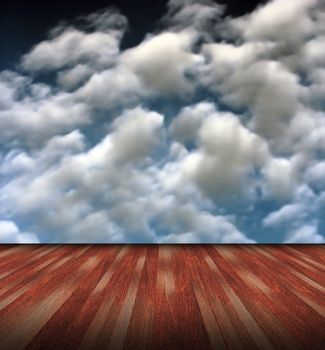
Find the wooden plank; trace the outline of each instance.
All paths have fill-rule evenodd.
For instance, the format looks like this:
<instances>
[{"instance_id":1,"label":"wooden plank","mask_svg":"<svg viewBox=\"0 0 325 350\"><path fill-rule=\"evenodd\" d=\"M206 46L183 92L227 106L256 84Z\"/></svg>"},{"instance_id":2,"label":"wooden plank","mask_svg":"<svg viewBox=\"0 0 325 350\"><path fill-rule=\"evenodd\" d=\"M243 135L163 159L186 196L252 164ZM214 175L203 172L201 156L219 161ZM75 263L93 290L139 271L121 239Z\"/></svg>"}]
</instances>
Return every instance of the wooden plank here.
<instances>
[{"instance_id":1,"label":"wooden plank","mask_svg":"<svg viewBox=\"0 0 325 350\"><path fill-rule=\"evenodd\" d=\"M321 245L310 246L288 245L277 246L265 245L54 245L1 245L0 250L0 349L190 349L322 349L325 342L325 258L325 247Z\"/></svg>"}]
</instances>

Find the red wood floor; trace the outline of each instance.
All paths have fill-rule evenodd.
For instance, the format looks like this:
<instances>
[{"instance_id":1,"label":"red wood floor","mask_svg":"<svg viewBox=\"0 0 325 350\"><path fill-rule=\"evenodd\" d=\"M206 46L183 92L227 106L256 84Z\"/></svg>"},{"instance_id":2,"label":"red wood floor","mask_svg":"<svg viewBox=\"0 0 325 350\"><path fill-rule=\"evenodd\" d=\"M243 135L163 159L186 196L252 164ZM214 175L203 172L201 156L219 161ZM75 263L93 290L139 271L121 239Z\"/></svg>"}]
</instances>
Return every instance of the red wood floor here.
<instances>
[{"instance_id":1,"label":"red wood floor","mask_svg":"<svg viewBox=\"0 0 325 350\"><path fill-rule=\"evenodd\" d=\"M237 246L191 245L42 245L24 246L2 245L0 249L0 349L9 349L141 349L325 349L325 246L299 246L241 245Z\"/></svg>"}]
</instances>

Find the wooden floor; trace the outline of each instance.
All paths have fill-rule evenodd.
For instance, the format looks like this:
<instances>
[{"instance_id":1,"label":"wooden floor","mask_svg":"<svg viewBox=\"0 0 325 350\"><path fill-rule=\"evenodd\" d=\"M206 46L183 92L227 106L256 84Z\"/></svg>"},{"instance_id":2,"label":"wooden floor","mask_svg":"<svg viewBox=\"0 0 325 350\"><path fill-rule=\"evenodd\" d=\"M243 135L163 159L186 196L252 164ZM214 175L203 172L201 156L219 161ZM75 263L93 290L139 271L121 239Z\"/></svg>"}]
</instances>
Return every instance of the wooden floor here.
<instances>
[{"instance_id":1,"label":"wooden floor","mask_svg":"<svg viewBox=\"0 0 325 350\"><path fill-rule=\"evenodd\" d=\"M325 246L274 246L152 245L127 246L123 245L48 245L18 246L0 246L0 348L13 350L22 348L35 349L165 349L325 349Z\"/></svg>"}]
</instances>

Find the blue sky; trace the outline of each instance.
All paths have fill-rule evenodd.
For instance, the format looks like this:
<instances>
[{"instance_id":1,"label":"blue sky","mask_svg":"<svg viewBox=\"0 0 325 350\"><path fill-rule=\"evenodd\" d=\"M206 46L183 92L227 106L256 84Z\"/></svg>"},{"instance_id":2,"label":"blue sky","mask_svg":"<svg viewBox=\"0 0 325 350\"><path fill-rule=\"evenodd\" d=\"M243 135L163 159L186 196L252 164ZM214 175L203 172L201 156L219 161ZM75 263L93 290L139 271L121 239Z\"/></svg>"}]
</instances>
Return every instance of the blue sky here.
<instances>
[{"instance_id":1,"label":"blue sky","mask_svg":"<svg viewBox=\"0 0 325 350\"><path fill-rule=\"evenodd\" d=\"M129 30L128 18L119 9L109 8L85 15L76 21L60 23L49 31L47 39L37 43L21 56L13 66L0 72L0 242L5 243L125 243L324 243L325 215L325 24L325 8L322 0L270 1L239 17L224 16L225 6L212 1L170 0L160 22L136 45L121 49L121 42Z\"/></svg>"}]
</instances>

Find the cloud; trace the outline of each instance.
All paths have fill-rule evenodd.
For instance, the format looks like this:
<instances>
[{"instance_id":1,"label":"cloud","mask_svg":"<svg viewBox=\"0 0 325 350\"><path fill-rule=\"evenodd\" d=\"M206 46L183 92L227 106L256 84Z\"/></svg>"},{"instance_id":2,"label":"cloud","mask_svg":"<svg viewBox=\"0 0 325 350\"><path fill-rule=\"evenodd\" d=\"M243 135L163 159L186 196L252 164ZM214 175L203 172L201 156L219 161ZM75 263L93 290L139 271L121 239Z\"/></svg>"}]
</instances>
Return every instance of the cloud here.
<instances>
[{"instance_id":1,"label":"cloud","mask_svg":"<svg viewBox=\"0 0 325 350\"><path fill-rule=\"evenodd\" d=\"M0 220L0 241L3 243L39 243L39 241L36 235L35 234L29 233L20 232L18 228L14 222L6 220Z\"/></svg>"},{"instance_id":2,"label":"cloud","mask_svg":"<svg viewBox=\"0 0 325 350\"><path fill-rule=\"evenodd\" d=\"M94 73L86 83L75 92L75 95L78 100L84 101L93 108L105 110L120 107L127 107L136 104L145 93L143 85L139 77L128 70L120 67L110 69L100 72Z\"/></svg>"},{"instance_id":3,"label":"cloud","mask_svg":"<svg viewBox=\"0 0 325 350\"><path fill-rule=\"evenodd\" d=\"M277 211L275 212L270 213L267 217L263 219L263 223L265 226L269 226L276 227L290 223L295 220L300 219L304 214L305 209L303 205L299 204L288 204L283 207Z\"/></svg>"},{"instance_id":4,"label":"cloud","mask_svg":"<svg viewBox=\"0 0 325 350\"><path fill-rule=\"evenodd\" d=\"M84 136L79 132L74 132L60 137L56 136L52 138L42 150L34 153L31 160L23 153L17 151L6 163L2 170L8 177L8 182L2 189L0 199L3 208L9 216L13 212L23 217L27 216L42 215L37 225L52 230L60 229L65 231L65 235L56 237L60 242L88 240L83 232L85 227L105 222L104 229L91 237L99 241L131 239L132 232L121 233L122 229L118 229L110 217L116 215L118 207L123 208L124 201L135 201L137 192L145 190L146 178L135 166L140 162L146 161L157 144L163 121L163 117L157 113L147 111L139 107L134 110L127 111L115 120L110 133L96 145L88 150L85 149ZM130 216L131 210L125 208L122 222L125 221L125 215ZM51 242L53 238L47 237L43 232L42 239ZM110 204L112 211L103 210L102 207ZM14 180L9 179L13 173L17 173ZM141 220L139 215L134 217ZM138 129L139 123L143 127ZM77 232L81 231L79 238Z\"/></svg>"},{"instance_id":5,"label":"cloud","mask_svg":"<svg viewBox=\"0 0 325 350\"><path fill-rule=\"evenodd\" d=\"M287 159L281 158L275 158L270 160L263 170L266 181L265 186L266 195L269 195L279 199L285 199L291 196L295 187L297 181L297 177L293 162Z\"/></svg>"},{"instance_id":6,"label":"cloud","mask_svg":"<svg viewBox=\"0 0 325 350\"><path fill-rule=\"evenodd\" d=\"M325 35L323 35L310 40L304 45L304 58L307 64L311 66L320 65L324 65L325 54L324 53L322 49L324 47L325 41Z\"/></svg>"},{"instance_id":7,"label":"cloud","mask_svg":"<svg viewBox=\"0 0 325 350\"><path fill-rule=\"evenodd\" d=\"M188 106L183 108L180 112L173 120L170 126L170 131L174 139L180 143L184 143L195 140L197 133L206 117L214 113L215 111L215 107L212 103L202 102L194 106Z\"/></svg>"},{"instance_id":8,"label":"cloud","mask_svg":"<svg viewBox=\"0 0 325 350\"><path fill-rule=\"evenodd\" d=\"M211 44L205 47L205 51L212 57L211 63L206 71L206 76L204 79L204 83L212 87L217 92L222 95L222 100L234 109L246 108L252 113L253 117L251 121L252 128L262 135L268 138L275 138L283 135L286 125L294 115L298 106L297 96L298 94L298 81L297 77L286 69L280 62L268 60L255 60L254 56L266 49L263 45L248 46L239 48L226 44L217 45ZM277 101L276 105L273 101Z\"/></svg>"},{"instance_id":9,"label":"cloud","mask_svg":"<svg viewBox=\"0 0 325 350\"><path fill-rule=\"evenodd\" d=\"M198 33L201 37L210 38L217 29L221 21L221 17L224 11L224 6L209 0L169 0L167 5L168 7L168 11L162 21L165 26L175 31L178 31L190 28Z\"/></svg>"},{"instance_id":10,"label":"cloud","mask_svg":"<svg viewBox=\"0 0 325 350\"><path fill-rule=\"evenodd\" d=\"M160 230L169 232L172 228L179 238L175 239L179 241L188 230L196 232L198 242L218 241L251 242L228 218L207 212L198 202L195 206L184 204L188 195L182 189L169 200L173 187L169 171L173 171L171 158L161 170L150 157L162 137L163 117L157 113L138 108L125 112L115 120L105 138L87 151L83 135L77 132L50 139L47 145L30 159L24 153L16 152L5 162L7 166L3 169L8 177L15 172L19 174L14 180L8 180L7 185L3 187L0 198L2 209L8 215L17 214L22 217L40 217L37 223L40 228L40 238L46 242L58 241L63 242L100 242L104 241L119 242L166 242L176 236L159 237ZM49 232L61 232L53 238L44 233L45 229ZM159 227L156 232L150 224L153 220ZM178 159L173 146L171 151ZM168 205L161 207L165 200ZM59 165L56 158L60 159Z\"/></svg>"},{"instance_id":11,"label":"cloud","mask_svg":"<svg viewBox=\"0 0 325 350\"><path fill-rule=\"evenodd\" d=\"M316 243L317 238L322 237L319 233L318 235L318 230L321 226L318 217L318 213L322 211L321 195L319 198L308 185L303 184L296 187L292 195L292 200L290 204L284 204L278 209L265 216L262 221L264 229L271 230L272 233L280 232L285 242L290 243L300 243L300 239L302 239L301 243L303 243L303 239L306 239L305 243L307 242L309 237L311 243Z\"/></svg>"},{"instance_id":12,"label":"cloud","mask_svg":"<svg viewBox=\"0 0 325 350\"><path fill-rule=\"evenodd\" d=\"M94 72L90 67L84 64L78 64L71 69L67 69L60 72L58 74L57 80L58 84L66 90L71 90L77 87L83 82L87 81L93 74Z\"/></svg>"},{"instance_id":13,"label":"cloud","mask_svg":"<svg viewBox=\"0 0 325 350\"><path fill-rule=\"evenodd\" d=\"M155 112L149 112L139 107L135 109L127 111L113 122L112 127L113 129L112 142L114 149L114 159L118 161L135 161L151 154L152 150L159 145L160 141L163 121L163 116ZM141 125L141 129L139 131L139 125Z\"/></svg>"},{"instance_id":14,"label":"cloud","mask_svg":"<svg viewBox=\"0 0 325 350\"><path fill-rule=\"evenodd\" d=\"M186 78L185 73L195 69L195 65L200 63L203 59L198 55L194 54L191 49L195 40L195 33L188 31L183 31L179 33L165 32L152 37L149 37L136 47L125 51L121 57L121 65L127 68L141 79L147 88L154 94L186 94L192 92L193 87L190 80Z\"/></svg>"},{"instance_id":15,"label":"cloud","mask_svg":"<svg viewBox=\"0 0 325 350\"><path fill-rule=\"evenodd\" d=\"M18 145L26 144L31 145L36 145L45 141L50 137L62 132L72 130L78 125L89 124L89 118L88 108L85 103L76 101L68 94L64 92L54 93L50 87L44 84L36 83L32 83L25 77L13 72L5 71L0 74L0 85L7 92L3 97L3 106L0 110L1 129L0 130L1 144L13 142Z\"/></svg>"},{"instance_id":16,"label":"cloud","mask_svg":"<svg viewBox=\"0 0 325 350\"><path fill-rule=\"evenodd\" d=\"M161 240L162 243L169 243L173 242L180 243L204 243L213 241L223 243L254 243L254 240L248 238L233 225L230 221L223 217L219 216L214 216L206 212L196 213L192 208L184 207L183 208L179 208L172 212L168 212L171 217L166 218L169 220L168 224L172 226L183 220L185 226L187 226L188 232L180 233L174 233L164 236Z\"/></svg>"},{"instance_id":17,"label":"cloud","mask_svg":"<svg viewBox=\"0 0 325 350\"><path fill-rule=\"evenodd\" d=\"M260 7L251 14L238 21L239 27L243 30L245 38L252 40L265 40L288 41L301 39L308 35L312 32L312 21L307 12L317 4L317 0L302 0L290 1L274 0Z\"/></svg>"},{"instance_id":18,"label":"cloud","mask_svg":"<svg viewBox=\"0 0 325 350\"><path fill-rule=\"evenodd\" d=\"M38 43L20 59L18 69L0 71L0 217L0 242L90 242L149 243L209 243L300 242L323 243L323 236L325 128L324 99L324 8L321 3L313 0L282 1L274 0L239 18L224 17L225 7L208 0L170 0L165 14L156 29L133 47L121 48L122 36L127 34L127 18L117 10L106 9L55 27L46 40Z\"/></svg>"},{"instance_id":19,"label":"cloud","mask_svg":"<svg viewBox=\"0 0 325 350\"><path fill-rule=\"evenodd\" d=\"M325 189L325 161L321 161L314 164L306 170L306 178L308 183L313 186L317 189L320 190Z\"/></svg>"},{"instance_id":20,"label":"cloud","mask_svg":"<svg viewBox=\"0 0 325 350\"><path fill-rule=\"evenodd\" d=\"M317 228L314 226L305 225L289 233L286 238L285 243L291 244L294 243L310 243L321 244L325 242L325 241L324 237L317 232Z\"/></svg>"},{"instance_id":21,"label":"cloud","mask_svg":"<svg viewBox=\"0 0 325 350\"><path fill-rule=\"evenodd\" d=\"M183 161L183 172L185 181L193 181L208 197L217 198L236 193L248 185L248 174L256 168L262 167L269 157L268 151L268 147L264 140L244 127L239 120L234 114L214 111L210 111L213 113L206 117L202 124L197 131L197 138L198 148L190 153ZM201 106L194 106L194 114ZM186 120L182 114L179 120ZM192 117L188 107L186 111Z\"/></svg>"},{"instance_id":22,"label":"cloud","mask_svg":"<svg viewBox=\"0 0 325 350\"><path fill-rule=\"evenodd\" d=\"M105 33L94 33L86 34L74 29L67 29L56 38L50 41L46 41L39 44L28 54L23 59L22 65L27 70L33 71L59 69L81 61L85 59L90 60L94 60L97 64L108 65L113 62L118 53L118 43L115 37Z\"/></svg>"},{"instance_id":23,"label":"cloud","mask_svg":"<svg viewBox=\"0 0 325 350\"><path fill-rule=\"evenodd\" d=\"M30 52L23 56L22 61L22 66L25 70L32 71L44 71L55 70L76 64L85 61L89 64L97 66L110 66L116 61L119 51L119 44L126 26L127 21L125 17L115 12L109 12L96 13L85 18L96 31L88 33L73 27L59 27L52 31L53 37L36 45Z\"/></svg>"},{"instance_id":24,"label":"cloud","mask_svg":"<svg viewBox=\"0 0 325 350\"><path fill-rule=\"evenodd\" d=\"M267 58L271 50L274 46L274 44L267 42L248 42L241 45L235 45L230 43L223 42L219 43L207 43L202 46L202 51L209 60L210 64L210 70L214 76L215 81L224 80L229 74L233 74L235 70L247 68L252 64L259 59L263 59Z\"/></svg>"}]
</instances>

